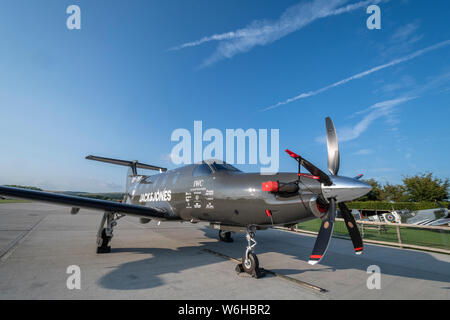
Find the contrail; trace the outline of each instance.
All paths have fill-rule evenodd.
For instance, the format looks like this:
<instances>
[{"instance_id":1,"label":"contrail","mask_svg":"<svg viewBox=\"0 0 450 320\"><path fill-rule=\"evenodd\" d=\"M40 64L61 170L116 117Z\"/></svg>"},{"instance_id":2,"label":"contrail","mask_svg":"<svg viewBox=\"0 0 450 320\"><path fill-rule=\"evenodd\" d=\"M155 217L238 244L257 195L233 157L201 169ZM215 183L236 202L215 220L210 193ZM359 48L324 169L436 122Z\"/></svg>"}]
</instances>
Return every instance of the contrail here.
<instances>
[{"instance_id":1,"label":"contrail","mask_svg":"<svg viewBox=\"0 0 450 320\"><path fill-rule=\"evenodd\" d=\"M285 105L298 100L313 96L328 90L332 88L340 86L344 84L353 80L362 78L370 74L395 65L411 60L424 54L431 51L441 48L450 44L450 39L444 41L420 50L401 58L399 58L390 62L370 69L347 78L339 81L327 86L317 90L308 92L302 93L294 97L265 108L261 111L265 111L276 108L280 106Z\"/></svg>"},{"instance_id":2,"label":"contrail","mask_svg":"<svg viewBox=\"0 0 450 320\"><path fill-rule=\"evenodd\" d=\"M267 45L282 38L291 33L296 31L317 20L323 18L347 13L366 6L369 4L377 4L382 0L367 0L341 6L350 0L314 0L307 2L302 2L286 9L282 15L276 21L258 20L253 21L245 27L237 30L224 33L207 36L195 41L185 43L168 49L167 51L174 51L190 47L195 47L208 42L215 41L220 42L214 53L204 61L201 67L205 67L223 59L228 59L237 54L247 52L257 46L262 46Z\"/></svg>"},{"instance_id":3,"label":"contrail","mask_svg":"<svg viewBox=\"0 0 450 320\"><path fill-rule=\"evenodd\" d=\"M182 44L182 45L172 47L167 50L168 51L174 51L189 47L194 47L202 44L206 42L215 41L227 40L244 37L249 34L243 31L245 30L239 30L235 32L234 31L220 34L216 34L211 36L207 36L195 41L190 42ZM256 31L252 34L256 35Z\"/></svg>"},{"instance_id":4,"label":"contrail","mask_svg":"<svg viewBox=\"0 0 450 320\"><path fill-rule=\"evenodd\" d=\"M195 47L207 42L214 41L230 40L247 37L254 37L274 32L282 28L275 23L261 27L260 29L253 27L254 21L251 26L233 31L204 37L198 40L186 43L169 48L168 51L174 51L189 47ZM312 21L318 18L324 18L324 17L337 15L351 11L365 6L370 3L374 4L378 3L382 0L365 0L367 1L362 1L339 8L332 11L317 12L316 17ZM294 15L289 17L292 21L299 17ZM337 5L348 0L335 1ZM293 8L292 6L285 12ZM289 20L281 18L280 20ZM286 23L284 23L284 28L286 27ZM301 12L297 13L300 15Z\"/></svg>"}]
</instances>

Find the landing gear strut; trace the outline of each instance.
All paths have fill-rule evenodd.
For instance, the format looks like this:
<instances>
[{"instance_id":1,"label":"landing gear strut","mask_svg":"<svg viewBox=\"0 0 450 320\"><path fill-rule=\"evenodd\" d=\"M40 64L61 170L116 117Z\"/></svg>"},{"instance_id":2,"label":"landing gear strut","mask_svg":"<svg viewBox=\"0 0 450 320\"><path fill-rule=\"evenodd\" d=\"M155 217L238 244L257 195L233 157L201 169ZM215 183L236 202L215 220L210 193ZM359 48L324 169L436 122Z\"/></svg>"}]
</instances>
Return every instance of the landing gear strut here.
<instances>
[{"instance_id":1,"label":"landing gear strut","mask_svg":"<svg viewBox=\"0 0 450 320\"><path fill-rule=\"evenodd\" d=\"M253 226L248 226L247 231L246 238L248 243L246 251L242 259L242 263L236 266L236 270L238 273L245 272L251 275L255 278L260 278L266 275L263 269L259 268L259 262L257 257L253 250L257 243L254 238L255 238L255 234L256 228Z\"/></svg>"},{"instance_id":2,"label":"landing gear strut","mask_svg":"<svg viewBox=\"0 0 450 320\"><path fill-rule=\"evenodd\" d=\"M105 212L102 218L99 228L97 236L97 253L111 253L111 248L109 244L113 236L113 229L117 224L117 220L125 216L120 214L109 212ZM105 226L106 221L106 228Z\"/></svg>"},{"instance_id":3,"label":"landing gear strut","mask_svg":"<svg viewBox=\"0 0 450 320\"><path fill-rule=\"evenodd\" d=\"M233 242L233 240L231 236L231 232L222 230L220 230L219 233L219 237L220 241L231 243L229 242Z\"/></svg>"}]
</instances>

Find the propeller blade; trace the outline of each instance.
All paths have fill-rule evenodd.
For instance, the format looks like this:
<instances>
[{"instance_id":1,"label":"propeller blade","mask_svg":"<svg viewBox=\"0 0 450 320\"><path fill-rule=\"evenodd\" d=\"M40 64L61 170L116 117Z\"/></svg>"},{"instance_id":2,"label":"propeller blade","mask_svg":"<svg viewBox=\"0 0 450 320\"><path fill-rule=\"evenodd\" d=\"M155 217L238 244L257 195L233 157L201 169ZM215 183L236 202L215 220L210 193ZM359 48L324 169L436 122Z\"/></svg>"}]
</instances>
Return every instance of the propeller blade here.
<instances>
[{"instance_id":1,"label":"propeller blade","mask_svg":"<svg viewBox=\"0 0 450 320\"><path fill-rule=\"evenodd\" d=\"M308 262L309 264L314 265L318 263L322 259L325 254L332 236L335 218L336 206L336 200L331 197L326 219L322 221L322 224L319 231L312 253Z\"/></svg>"},{"instance_id":2,"label":"propeller blade","mask_svg":"<svg viewBox=\"0 0 450 320\"><path fill-rule=\"evenodd\" d=\"M318 176L319 178L319 182L323 183L327 186L333 185L332 184L332 182L329 176L310 162L299 155L293 152L288 149L284 150L293 158L297 161L305 168L314 176Z\"/></svg>"},{"instance_id":3,"label":"propeller blade","mask_svg":"<svg viewBox=\"0 0 450 320\"><path fill-rule=\"evenodd\" d=\"M363 241L353 215L352 216L351 212L345 204L346 203L339 203L338 205L342 215L345 221L346 226L352 241L354 247L355 253L356 254L361 254L363 250Z\"/></svg>"},{"instance_id":4,"label":"propeller blade","mask_svg":"<svg viewBox=\"0 0 450 320\"><path fill-rule=\"evenodd\" d=\"M334 125L330 117L327 117L326 120L327 141L328 163L328 169L331 175L337 175L339 170L340 162L339 149L337 136Z\"/></svg>"}]
</instances>

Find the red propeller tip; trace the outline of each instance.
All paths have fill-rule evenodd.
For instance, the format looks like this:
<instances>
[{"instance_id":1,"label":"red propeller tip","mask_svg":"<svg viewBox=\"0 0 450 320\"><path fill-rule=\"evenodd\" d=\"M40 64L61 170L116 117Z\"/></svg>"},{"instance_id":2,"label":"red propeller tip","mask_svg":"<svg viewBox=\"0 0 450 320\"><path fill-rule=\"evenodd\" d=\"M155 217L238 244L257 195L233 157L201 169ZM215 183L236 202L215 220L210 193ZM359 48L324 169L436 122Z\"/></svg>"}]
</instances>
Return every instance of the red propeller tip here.
<instances>
[{"instance_id":1,"label":"red propeller tip","mask_svg":"<svg viewBox=\"0 0 450 320\"><path fill-rule=\"evenodd\" d=\"M285 152L287 152L291 157L296 158L300 158L300 156L293 152L288 149L286 149Z\"/></svg>"}]
</instances>

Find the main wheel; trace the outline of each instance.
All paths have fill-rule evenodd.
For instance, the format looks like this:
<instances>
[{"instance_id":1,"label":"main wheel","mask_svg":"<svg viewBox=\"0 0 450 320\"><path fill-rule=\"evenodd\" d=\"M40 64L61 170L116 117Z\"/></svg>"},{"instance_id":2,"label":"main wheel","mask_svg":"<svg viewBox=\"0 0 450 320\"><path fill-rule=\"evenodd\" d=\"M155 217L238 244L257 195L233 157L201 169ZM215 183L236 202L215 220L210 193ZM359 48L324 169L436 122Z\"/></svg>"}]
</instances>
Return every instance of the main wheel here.
<instances>
[{"instance_id":1,"label":"main wheel","mask_svg":"<svg viewBox=\"0 0 450 320\"><path fill-rule=\"evenodd\" d=\"M244 256L242 258L242 266L245 272L252 274L259 268L259 262L257 257L255 253L251 252L250 252L247 260L245 253Z\"/></svg>"},{"instance_id":2,"label":"main wheel","mask_svg":"<svg viewBox=\"0 0 450 320\"><path fill-rule=\"evenodd\" d=\"M219 233L219 239L224 242L233 242L233 239L231 237L231 232L227 231L220 230Z\"/></svg>"},{"instance_id":3,"label":"main wheel","mask_svg":"<svg viewBox=\"0 0 450 320\"><path fill-rule=\"evenodd\" d=\"M109 253L111 252L111 248L109 245L110 241L112 237L106 235L106 231L105 227L102 231L101 237L102 241L101 240L101 245L97 247L97 253Z\"/></svg>"}]
</instances>

